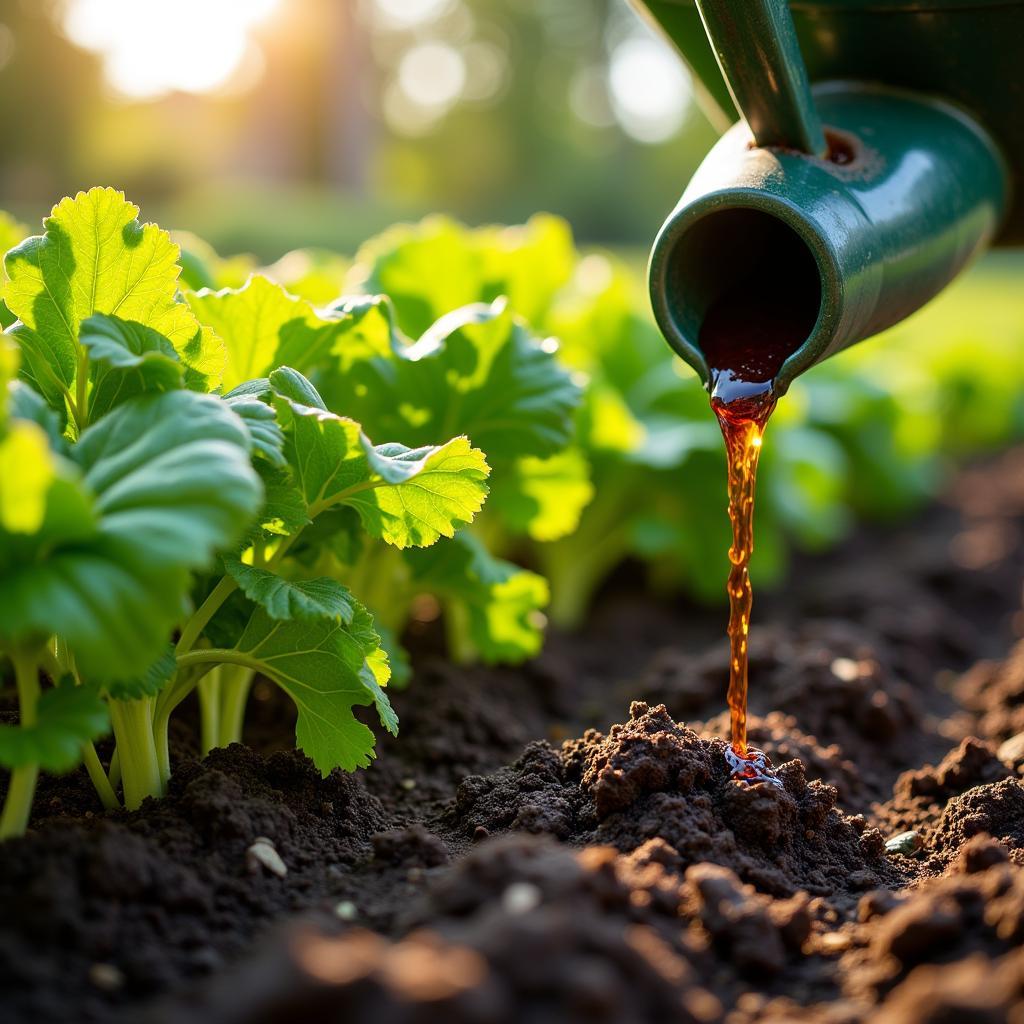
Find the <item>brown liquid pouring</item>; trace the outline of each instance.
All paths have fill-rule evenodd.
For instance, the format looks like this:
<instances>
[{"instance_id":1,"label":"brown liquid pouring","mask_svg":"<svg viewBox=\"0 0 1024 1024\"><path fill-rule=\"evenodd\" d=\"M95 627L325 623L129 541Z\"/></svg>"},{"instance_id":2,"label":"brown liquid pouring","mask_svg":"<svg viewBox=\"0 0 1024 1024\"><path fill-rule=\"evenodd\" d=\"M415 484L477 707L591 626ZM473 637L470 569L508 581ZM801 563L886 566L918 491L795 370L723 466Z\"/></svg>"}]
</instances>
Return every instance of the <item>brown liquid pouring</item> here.
<instances>
[{"instance_id":1,"label":"brown liquid pouring","mask_svg":"<svg viewBox=\"0 0 1024 1024\"><path fill-rule=\"evenodd\" d=\"M729 603L730 678L728 692L731 726L731 748L727 756L735 778L780 785L765 754L747 745L748 638L753 594L748 572L754 545L753 526L757 469L765 427L777 403L774 382L785 359L802 343L813 326L779 299L779 294L757 295L744 288L727 294L710 307L701 328L700 345L709 365L711 405L722 430L727 453L729 513L733 537L729 552L730 570L727 587ZM752 318L751 309L761 310L762 316Z\"/></svg>"}]
</instances>

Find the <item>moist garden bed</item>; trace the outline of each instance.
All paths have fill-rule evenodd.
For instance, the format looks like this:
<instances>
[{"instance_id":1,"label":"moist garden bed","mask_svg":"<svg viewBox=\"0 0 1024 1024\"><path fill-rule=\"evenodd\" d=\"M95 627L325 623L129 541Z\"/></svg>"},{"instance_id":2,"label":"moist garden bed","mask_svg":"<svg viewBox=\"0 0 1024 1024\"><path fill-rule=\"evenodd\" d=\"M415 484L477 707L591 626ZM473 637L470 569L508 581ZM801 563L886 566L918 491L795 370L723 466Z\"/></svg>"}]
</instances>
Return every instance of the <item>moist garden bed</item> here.
<instances>
[{"instance_id":1,"label":"moist garden bed","mask_svg":"<svg viewBox=\"0 0 1024 1024\"><path fill-rule=\"evenodd\" d=\"M456 668L432 652L432 633L411 637L417 669L409 690L396 696L402 739L381 736L377 762L365 773L321 775L292 745L293 709L274 690L257 690L246 740L198 762L182 740L168 798L133 813L103 813L84 773L43 779L29 835L0 845L0 973L6 1023L83 1020L432 1022L814 1020L1003 1020L1024 1004L1024 739L1021 579L1024 574L1024 449L961 472L942 500L906 527L862 531L836 552L799 562L779 593L759 595L751 641L751 739L770 754L784 785L747 787L727 777L722 709L728 666L721 611L655 602L620 571L581 633L552 636L542 656L519 669Z\"/></svg>"}]
</instances>

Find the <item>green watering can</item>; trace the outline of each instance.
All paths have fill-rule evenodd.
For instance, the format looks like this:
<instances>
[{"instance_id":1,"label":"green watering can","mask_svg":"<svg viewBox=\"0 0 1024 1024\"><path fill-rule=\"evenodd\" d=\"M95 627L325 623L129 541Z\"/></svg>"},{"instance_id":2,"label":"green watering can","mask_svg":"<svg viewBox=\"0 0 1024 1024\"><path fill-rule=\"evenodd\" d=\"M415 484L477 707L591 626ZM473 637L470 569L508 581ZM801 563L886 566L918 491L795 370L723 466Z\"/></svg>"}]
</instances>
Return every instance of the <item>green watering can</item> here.
<instances>
[{"instance_id":1,"label":"green watering can","mask_svg":"<svg viewBox=\"0 0 1024 1024\"><path fill-rule=\"evenodd\" d=\"M1018 0L768 0L631 0L672 41L692 68L710 115L728 125L738 110L744 119L728 129L703 162L657 237L650 260L650 287L656 319L670 344L708 383L709 368L698 341L707 310L723 302L731 304L731 322L757 338L778 320L804 341L788 356L775 382L778 394L812 364L907 317L934 296L988 245L1024 243L1024 2Z\"/></svg>"}]
</instances>

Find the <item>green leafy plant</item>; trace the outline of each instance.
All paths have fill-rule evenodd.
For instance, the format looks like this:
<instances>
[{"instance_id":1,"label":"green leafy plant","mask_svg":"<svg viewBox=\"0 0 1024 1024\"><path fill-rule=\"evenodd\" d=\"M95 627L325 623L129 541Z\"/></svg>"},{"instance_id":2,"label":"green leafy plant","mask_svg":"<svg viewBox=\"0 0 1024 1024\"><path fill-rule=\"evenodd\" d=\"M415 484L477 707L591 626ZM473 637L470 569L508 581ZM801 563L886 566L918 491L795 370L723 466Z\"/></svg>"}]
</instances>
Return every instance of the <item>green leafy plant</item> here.
<instances>
[{"instance_id":1,"label":"green leafy plant","mask_svg":"<svg viewBox=\"0 0 1024 1024\"><path fill-rule=\"evenodd\" d=\"M249 680L257 672L278 684L298 706L297 741L323 772L366 766L373 754L374 734L352 711L370 705L386 730L397 732L397 720L383 691L392 670L368 608L338 578L315 572L325 553L375 543L398 552L450 538L482 508L490 469L482 453L458 432L435 445L373 444L356 420L329 411L313 384L283 360L309 363L352 330L360 315L344 308L324 317L259 277L234 293L178 295L178 250L164 231L137 221L138 210L112 189L95 189L57 204L42 236L27 239L7 254L5 304L16 319L4 336L0 452L0 647L9 657L19 697L20 723L0 729L0 762L11 771L0 834L16 834L26 827L38 770L61 771L83 761L105 805L116 805L118 786L129 809L163 790L170 772L166 732L170 716L187 694L200 686L206 747L238 734ZM107 770L92 744L109 726L117 744Z\"/></svg>"},{"instance_id":2,"label":"green leafy plant","mask_svg":"<svg viewBox=\"0 0 1024 1024\"><path fill-rule=\"evenodd\" d=\"M214 326L231 353L244 346L251 361L242 373L264 373L283 361L308 375L329 411L354 418L371 436L388 437L415 449L442 444L453 435L469 435L487 454L491 487L500 495L499 510L526 529L554 536L571 530L591 493L585 466L571 447L575 411L583 397L580 385L557 358L557 345L535 336L502 296L445 313L413 338L398 327L390 299L385 295L351 296L317 309L259 274L242 287L186 295L197 316ZM548 589L544 578L490 552L486 531L460 531L441 553L399 550L382 538L352 537L351 532L333 526L328 542L296 552L296 557L352 587L365 600L384 636L400 683L407 678L406 659L397 642L419 595L433 595L444 609L451 653L462 660L519 661L540 649Z\"/></svg>"}]
</instances>

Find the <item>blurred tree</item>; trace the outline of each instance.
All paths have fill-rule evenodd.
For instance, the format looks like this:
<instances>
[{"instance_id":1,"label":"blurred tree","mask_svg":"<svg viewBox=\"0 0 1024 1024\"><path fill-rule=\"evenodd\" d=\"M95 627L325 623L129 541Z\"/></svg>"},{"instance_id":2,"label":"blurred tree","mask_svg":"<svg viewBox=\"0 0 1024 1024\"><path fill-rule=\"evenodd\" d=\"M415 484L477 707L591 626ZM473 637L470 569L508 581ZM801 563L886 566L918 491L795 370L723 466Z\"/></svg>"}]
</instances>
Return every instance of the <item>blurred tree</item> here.
<instances>
[{"instance_id":1,"label":"blurred tree","mask_svg":"<svg viewBox=\"0 0 1024 1024\"><path fill-rule=\"evenodd\" d=\"M657 226L716 134L692 107L678 130L650 145L629 136L616 116L612 66L621 46L639 38L648 41L648 31L620 0L416 0L411 4L434 15L397 24L379 13L393 8L396 0L365 0L364 16L375 28L375 52L382 83L377 100L393 140L380 152L378 187L421 196L425 203L441 206L471 220L521 220L540 207L566 215L583 238L643 242ZM425 65L422 84L404 73L411 54L435 43L448 48L460 59L465 79L460 93L451 104L419 102L414 94L395 99L396 91L429 84ZM474 77L489 79L479 91ZM659 77L653 74L651 88L658 89ZM650 96L654 108L664 97ZM643 83L631 82L634 95Z\"/></svg>"},{"instance_id":2,"label":"blurred tree","mask_svg":"<svg viewBox=\"0 0 1024 1024\"><path fill-rule=\"evenodd\" d=\"M216 45L191 54L180 45L185 7L142 0L131 23L115 2L103 0L8 0L0 20L9 28L14 50L4 66L0 29L0 105L5 145L0 157L0 201L35 219L53 198L91 183L123 187L155 217L190 224L223 247L246 247L272 259L283 245L316 244L348 249L391 220L440 209L472 222L522 220L540 208L567 216L581 240L643 245L648 241L715 135L688 101L690 86L680 64L620 0L280 0L261 21L231 0L207 0L226 39L244 23L246 57L229 79L198 93L149 88L156 70L181 83L220 52ZM69 12L87 12L94 35L113 25L139 89L124 94L126 66L78 31L88 53L68 43ZM158 30L165 10L170 23L162 37Z\"/></svg>"},{"instance_id":3,"label":"blurred tree","mask_svg":"<svg viewBox=\"0 0 1024 1024\"><path fill-rule=\"evenodd\" d=\"M75 180L75 158L81 144L81 132L87 129L89 110L96 105L100 91L100 76L94 61L53 32L53 0L7 0L0 8L0 121L3 145L0 149L0 192L6 205L22 215L37 221L41 207L86 183Z\"/></svg>"}]
</instances>

